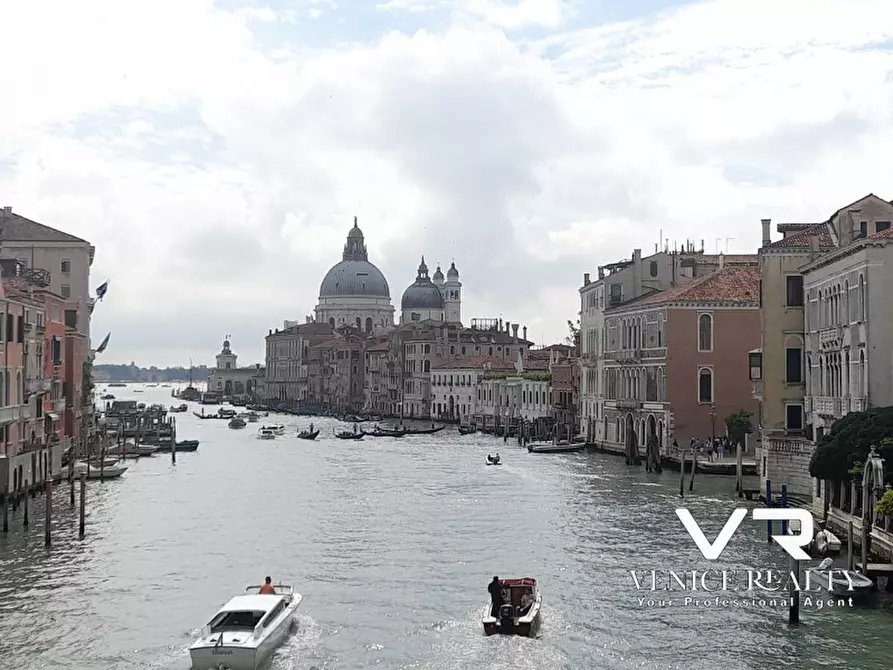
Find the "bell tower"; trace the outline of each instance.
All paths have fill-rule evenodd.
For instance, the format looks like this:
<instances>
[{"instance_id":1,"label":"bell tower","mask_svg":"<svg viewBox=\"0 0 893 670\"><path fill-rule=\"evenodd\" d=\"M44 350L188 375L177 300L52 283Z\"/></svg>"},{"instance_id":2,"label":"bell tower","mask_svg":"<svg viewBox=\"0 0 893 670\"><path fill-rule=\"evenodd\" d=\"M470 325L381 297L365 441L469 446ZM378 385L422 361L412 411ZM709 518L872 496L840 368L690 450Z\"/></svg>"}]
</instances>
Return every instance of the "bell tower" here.
<instances>
[{"instance_id":1,"label":"bell tower","mask_svg":"<svg viewBox=\"0 0 893 670\"><path fill-rule=\"evenodd\" d=\"M461 292L462 284L459 280L459 274L454 262L452 262L447 273L447 280L440 289L444 298L444 303L445 321L455 323L461 323Z\"/></svg>"},{"instance_id":2,"label":"bell tower","mask_svg":"<svg viewBox=\"0 0 893 670\"><path fill-rule=\"evenodd\" d=\"M229 339L230 335L227 335L224 340L221 352L216 357L216 367L218 371L220 370L235 369L237 366L237 356L232 352Z\"/></svg>"}]
</instances>

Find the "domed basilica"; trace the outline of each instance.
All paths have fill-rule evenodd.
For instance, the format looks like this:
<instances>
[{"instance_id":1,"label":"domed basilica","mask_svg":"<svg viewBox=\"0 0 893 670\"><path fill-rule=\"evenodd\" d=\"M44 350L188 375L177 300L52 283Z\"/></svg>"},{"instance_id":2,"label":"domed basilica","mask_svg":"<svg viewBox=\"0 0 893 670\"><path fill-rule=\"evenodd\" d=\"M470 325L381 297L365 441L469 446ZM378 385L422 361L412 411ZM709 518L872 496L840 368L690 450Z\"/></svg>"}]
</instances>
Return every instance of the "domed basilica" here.
<instances>
[{"instance_id":1,"label":"domed basilica","mask_svg":"<svg viewBox=\"0 0 893 670\"><path fill-rule=\"evenodd\" d=\"M315 309L315 320L336 327L350 325L370 334L381 334L392 329L394 309L391 302L388 282L381 271L369 261L363 235L355 217L353 227L348 234L341 261L331 268L322 280L318 304Z\"/></svg>"},{"instance_id":2,"label":"domed basilica","mask_svg":"<svg viewBox=\"0 0 893 670\"><path fill-rule=\"evenodd\" d=\"M341 261L331 268L322 280L314 321L336 327L349 325L373 335L384 334L394 328L394 308L391 303L389 285L382 272L369 261L363 235L355 216L353 228L348 233ZM439 266L431 278L423 256L415 281L403 292L400 323L429 320L452 322L461 322L461 284L458 271L452 262L445 278Z\"/></svg>"}]
</instances>

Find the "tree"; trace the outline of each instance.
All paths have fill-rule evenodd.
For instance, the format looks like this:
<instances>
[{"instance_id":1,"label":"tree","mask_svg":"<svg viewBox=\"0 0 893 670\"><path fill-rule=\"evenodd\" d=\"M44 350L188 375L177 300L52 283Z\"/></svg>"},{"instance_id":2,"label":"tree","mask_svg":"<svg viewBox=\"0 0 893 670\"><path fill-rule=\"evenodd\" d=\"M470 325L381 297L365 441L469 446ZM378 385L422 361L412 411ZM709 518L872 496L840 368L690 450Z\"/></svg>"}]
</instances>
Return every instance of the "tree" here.
<instances>
[{"instance_id":1,"label":"tree","mask_svg":"<svg viewBox=\"0 0 893 670\"><path fill-rule=\"evenodd\" d=\"M835 423L830 430L820 441L812 457L810 464L810 475L819 479L833 481L844 481L850 478L850 470L857 469L857 464L866 462L871 446L878 446L878 453L885 461L886 478L889 482L893 473L893 407L871 408L863 412L852 412Z\"/></svg>"},{"instance_id":2,"label":"tree","mask_svg":"<svg viewBox=\"0 0 893 670\"><path fill-rule=\"evenodd\" d=\"M732 441L740 443L744 445L746 435L753 433L753 426L751 420L752 414L741 408L738 412L731 414L725 418L725 422L728 434Z\"/></svg>"},{"instance_id":3,"label":"tree","mask_svg":"<svg viewBox=\"0 0 893 670\"><path fill-rule=\"evenodd\" d=\"M580 332L580 318L578 317L575 322L571 320L567 320L567 324L569 332L568 336L564 339L566 343L572 346L576 346L576 339Z\"/></svg>"},{"instance_id":4,"label":"tree","mask_svg":"<svg viewBox=\"0 0 893 670\"><path fill-rule=\"evenodd\" d=\"M93 374L93 368L92 361L88 359L83 362L82 371L83 376L82 381L82 401L83 405L88 405L93 402L92 395L94 389Z\"/></svg>"}]
</instances>

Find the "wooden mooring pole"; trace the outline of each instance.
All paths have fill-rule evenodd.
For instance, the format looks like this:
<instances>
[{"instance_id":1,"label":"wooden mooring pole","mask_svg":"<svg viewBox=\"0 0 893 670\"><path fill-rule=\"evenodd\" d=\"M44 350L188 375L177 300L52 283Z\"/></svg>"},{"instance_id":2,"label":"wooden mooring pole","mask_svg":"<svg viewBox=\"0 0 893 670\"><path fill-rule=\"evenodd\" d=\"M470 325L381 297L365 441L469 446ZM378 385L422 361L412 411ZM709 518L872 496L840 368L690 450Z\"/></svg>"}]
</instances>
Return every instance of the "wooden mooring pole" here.
<instances>
[{"instance_id":1,"label":"wooden mooring pole","mask_svg":"<svg viewBox=\"0 0 893 670\"><path fill-rule=\"evenodd\" d=\"M854 537L854 527L852 519L849 519L847 526L847 570L853 571L854 567L854 553L853 549Z\"/></svg>"},{"instance_id":2,"label":"wooden mooring pole","mask_svg":"<svg viewBox=\"0 0 893 670\"><path fill-rule=\"evenodd\" d=\"M26 528L29 526L29 492L26 488L23 498L23 527Z\"/></svg>"},{"instance_id":3,"label":"wooden mooring pole","mask_svg":"<svg viewBox=\"0 0 893 670\"><path fill-rule=\"evenodd\" d=\"M69 458L68 475L69 484L70 492L70 505L72 508L75 504L75 489L74 466L74 455L70 452Z\"/></svg>"},{"instance_id":4,"label":"wooden mooring pole","mask_svg":"<svg viewBox=\"0 0 893 670\"><path fill-rule=\"evenodd\" d=\"M2 530L4 534L9 533L9 519L8 502L9 494L5 493L2 497L2 512L3 516L2 521Z\"/></svg>"},{"instance_id":5,"label":"wooden mooring pole","mask_svg":"<svg viewBox=\"0 0 893 670\"><path fill-rule=\"evenodd\" d=\"M45 544L47 547L51 546L52 511L52 478L48 472L45 491Z\"/></svg>"},{"instance_id":6,"label":"wooden mooring pole","mask_svg":"<svg viewBox=\"0 0 893 670\"><path fill-rule=\"evenodd\" d=\"M679 493L680 497L684 497L685 477L686 458L686 454L683 449L680 454L680 486Z\"/></svg>"},{"instance_id":7,"label":"wooden mooring pole","mask_svg":"<svg viewBox=\"0 0 893 670\"><path fill-rule=\"evenodd\" d=\"M766 482L766 490L765 501L767 507L772 507L772 495L771 480L767 479ZM772 520L767 520L767 542L770 543L772 542L773 529L773 524Z\"/></svg>"},{"instance_id":8,"label":"wooden mooring pole","mask_svg":"<svg viewBox=\"0 0 893 670\"><path fill-rule=\"evenodd\" d=\"M692 493L693 489L695 477L695 473L697 468L697 452L693 447L692 452L692 462L688 490Z\"/></svg>"},{"instance_id":9,"label":"wooden mooring pole","mask_svg":"<svg viewBox=\"0 0 893 670\"><path fill-rule=\"evenodd\" d=\"M81 471L80 478L80 498L79 521L79 537L83 538L85 534L85 513L86 491L86 473Z\"/></svg>"},{"instance_id":10,"label":"wooden mooring pole","mask_svg":"<svg viewBox=\"0 0 893 670\"><path fill-rule=\"evenodd\" d=\"M176 465L176 453L177 449L176 438L176 426L175 421L171 418L171 459L172 465Z\"/></svg>"},{"instance_id":11,"label":"wooden mooring pole","mask_svg":"<svg viewBox=\"0 0 893 670\"><path fill-rule=\"evenodd\" d=\"M789 579L789 625L795 625L800 623L800 592L798 588L801 579L800 562L792 556L790 559L790 569L792 576L796 576L796 579Z\"/></svg>"},{"instance_id":12,"label":"wooden mooring pole","mask_svg":"<svg viewBox=\"0 0 893 670\"><path fill-rule=\"evenodd\" d=\"M736 491L739 498L744 498L743 487L743 450L740 442L736 444Z\"/></svg>"}]
</instances>

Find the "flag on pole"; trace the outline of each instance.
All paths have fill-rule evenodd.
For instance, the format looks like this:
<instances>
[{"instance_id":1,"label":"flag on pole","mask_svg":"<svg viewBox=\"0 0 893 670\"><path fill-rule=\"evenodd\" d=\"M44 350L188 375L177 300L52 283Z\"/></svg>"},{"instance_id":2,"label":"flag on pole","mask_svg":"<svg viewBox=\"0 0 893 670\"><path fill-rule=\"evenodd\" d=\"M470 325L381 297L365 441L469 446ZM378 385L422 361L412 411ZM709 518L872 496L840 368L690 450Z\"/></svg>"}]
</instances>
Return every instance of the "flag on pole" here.
<instances>
[{"instance_id":1,"label":"flag on pole","mask_svg":"<svg viewBox=\"0 0 893 670\"><path fill-rule=\"evenodd\" d=\"M109 284L109 280L97 287L96 292L97 297L101 302L107 292Z\"/></svg>"},{"instance_id":2,"label":"flag on pole","mask_svg":"<svg viewBox=\"0 0 893 670\"><path fill-rule=\"evenodd\" d=\"M103 352L107 348L110 338L110 332L109 332L94 352L98 354Z\"/></svg>"}]
</instances>

